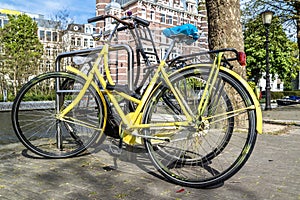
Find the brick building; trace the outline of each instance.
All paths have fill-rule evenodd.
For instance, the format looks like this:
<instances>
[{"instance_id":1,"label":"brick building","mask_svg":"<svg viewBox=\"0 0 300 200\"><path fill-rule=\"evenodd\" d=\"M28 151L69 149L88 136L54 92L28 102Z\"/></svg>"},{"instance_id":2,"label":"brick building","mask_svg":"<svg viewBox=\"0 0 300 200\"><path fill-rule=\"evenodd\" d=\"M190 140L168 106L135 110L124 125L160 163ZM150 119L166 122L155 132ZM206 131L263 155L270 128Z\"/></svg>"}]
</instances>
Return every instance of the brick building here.
<instances>
[{"instance_id":1,"label":"brick building","mask_svg":"<svg viewBox=\"0 0 300 200\"><path fill-rule=\"evenodd\" d=\"M168 48L170 42L162 33L163 29L175 26L189 23L195 25L202 33L202 34L199 40L190 46L183 44L178 44L174 49L171 56L175 57L179 55L193 53L208 49L207 34L208 29L206 11L204 10L198 10L198 1L194 0L96 0L96 15L111 14L120 17L126 15L126 12L130 10L134 15L147 20L151 22L149 26L155 43L155 48L159 58L162 58ZM126 55L118 52L114 53L112 52L110 56L110 68L113 74L118 74L114 79L123 85L127 72L126 64L127 60ZM118 43L128 44L134 48L135 44L133 39L130 34L125 32L126 33L118 33ZM106 31L112 27L111 20L108 18L103 21L96 22L96 27L98 32ZM154 52L153 47L145 42L144 47L148 52ZM150 56L150 60L155 61L155 56ZM134 66L137 67L146 67L144 66Z\"/></svg>"}]
</instances>

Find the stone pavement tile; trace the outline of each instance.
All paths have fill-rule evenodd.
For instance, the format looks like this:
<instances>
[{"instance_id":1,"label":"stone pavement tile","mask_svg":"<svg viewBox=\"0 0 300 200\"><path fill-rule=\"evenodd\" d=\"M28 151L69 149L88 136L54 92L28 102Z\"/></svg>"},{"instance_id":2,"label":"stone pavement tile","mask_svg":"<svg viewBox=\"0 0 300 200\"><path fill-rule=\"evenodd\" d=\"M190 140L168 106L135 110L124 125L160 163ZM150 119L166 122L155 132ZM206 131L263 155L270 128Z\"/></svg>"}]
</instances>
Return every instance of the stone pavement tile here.
<instances>
[{"instance_id":1,"label":"stone pavement tile","mask_svg":"<svg viewBox=\"0 0 300 200\"><path fill-rule=\"evenodd\" d=\"M259 135L255 149L249 160L240 172L227 181L224 186L214 189L200 189L184 187L168 182L161 177L153 168L149 160L144 157L142 152L139 154L136 161L118 158L108 154L104 151L100 151L96 153L68 159L42 159L38 158L26 151L22 145L18 143L0 147L0 199L46 199L105 199L176 199L218 199L222 200L259 199L300 199L300 162L299 151L300 131L300 127L294 127L283 133L276 135L265 134Z\"/></svg>"},{"instance_id":2,"label":"stone pavement tile","mask_svg":"<svg viewBox=\"0 0 300 200\"><path fill-rule=\"evenodd\" d=\"M283 124L285 125L279 124L267 123L263 123L263 134L279 134L284 133L284 132L289 130L290 128L290 126Z\"/></svg>"},{"instance_id":3,"label":"stone pavement tile","mask_svg":"<svg viewBox=\"0 0 300 200\"><path fill-rule=\"evenodd\" d=\"M214 189L201 189L182 187L166 181L153 167L149 160L142 155L136 161L132 160L129 153L127 159L113 157L103 152L67 159L56 160L50 159L41 159L29 153L19 142L14 144L0 146L0 199L31 199L73 199L160 199L220 199L224 200L257 199L300 199L300 161L299 151L300 127L263 123L264 134L258 136L256 147L249 160L240 172L227 181L224 186ZM298 112L297 108L284 108L263 112L264 117L271 116L276 119L284 120L298 115L291 112Z\"/></svg>"}]
</instances>

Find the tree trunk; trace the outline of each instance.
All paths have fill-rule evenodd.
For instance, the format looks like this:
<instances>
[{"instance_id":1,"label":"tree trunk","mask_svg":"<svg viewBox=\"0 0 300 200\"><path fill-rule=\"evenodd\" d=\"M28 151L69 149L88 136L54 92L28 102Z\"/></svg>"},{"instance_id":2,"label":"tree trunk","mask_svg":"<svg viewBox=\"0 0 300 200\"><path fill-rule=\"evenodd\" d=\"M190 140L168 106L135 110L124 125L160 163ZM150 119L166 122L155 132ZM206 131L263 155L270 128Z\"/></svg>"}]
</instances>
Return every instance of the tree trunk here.
<instances>
[{"instance_id":1,"label":"tree trunk","mask_svg":"<svg viewBox=\"0 0 300 200\"><path fill-rule=\"evenodd\" d=\"M297 14L296 22L297 30L297 39L298 49L300 53L300 2L298 1L299 2L295 2L295 7ZM298 71L298 75L296 79L297 81L296 85L296 89L299 89L300 87L300 75ZM298 56L298 57L300 61L300 56Z\"/></svg>"},{"instance_id":2,"label":"tree trunk","mask_svg":"<svg viewBox=\"0 0 300 200\"><path fill-rule=\"evenodd\" d=\"M240 51L244 51L244 45L242 28L241 21L240 0L206 0L206 5L208 20L208 35L209 49L213 50L223 48L234 48ZM245 77L245 72L246 72L245 68L240 67L236 64L234 70L243 77Z\"/></svg>"}]
</instances>

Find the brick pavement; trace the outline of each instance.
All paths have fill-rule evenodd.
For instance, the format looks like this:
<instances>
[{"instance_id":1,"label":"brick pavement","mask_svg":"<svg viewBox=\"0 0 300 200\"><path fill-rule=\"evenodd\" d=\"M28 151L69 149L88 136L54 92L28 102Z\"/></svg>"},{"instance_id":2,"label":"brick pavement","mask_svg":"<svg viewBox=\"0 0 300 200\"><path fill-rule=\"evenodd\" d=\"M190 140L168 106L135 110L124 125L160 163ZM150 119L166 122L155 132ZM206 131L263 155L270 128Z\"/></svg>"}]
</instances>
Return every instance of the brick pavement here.
<instances>
[{"instance_id":1,"label":"brick pavement","mask_svg":"<svg viewBox=\"0 0 300 200\"><path fill-rule=\"evenodd\" d=\"M86 199L192 199L228 199L232 200L249 199L291 199L300 200L300 158L299 153L300 127L277 124L264 124L264 132L268 134L259 135L254 152L242 170L230 179L221 187L214 189L199 189L182 187L166 181L155 171L149 161L143 157L141 152L136 161L131 160L132 154L124 157L130 160L118 158L108 154L103 150L96 153L69 159L54 160L38 158L26 151L20 143L0 146L0 199ZM280 109L264 112L264 119L279 120L279 115L283 121L290 115L298 115L298 113L290 114L297 111L298 107L295 107L287 112Z\"/></svg>"}]
</instances>

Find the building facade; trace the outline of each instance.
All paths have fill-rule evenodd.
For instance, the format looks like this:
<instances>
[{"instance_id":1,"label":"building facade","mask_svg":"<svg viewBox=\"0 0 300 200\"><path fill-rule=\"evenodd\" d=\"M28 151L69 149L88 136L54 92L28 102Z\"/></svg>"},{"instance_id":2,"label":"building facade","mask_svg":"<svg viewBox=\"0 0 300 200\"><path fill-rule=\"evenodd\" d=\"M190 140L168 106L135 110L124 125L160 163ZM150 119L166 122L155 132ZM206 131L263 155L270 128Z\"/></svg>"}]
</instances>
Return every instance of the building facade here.
<instances>
[{"instance_id":1,"label":"building facade","mask_svg":"<svg viewBox=\"0 0 300 200\"><path fill-rule=\"evenodd\" d=\"M37 24L38 28L37 35L44 48L44 52L41 59L40 63L34 73L29 76L30 79L38 74L55 70L55 63L57 55L62 52L82 49L93 48L96 46L91 33L95 32L95 28L93 24L69 24L66 30L62 27L60 22L52 20L47 19L43 16L45 15L24 12L20 11L0 8L0 28L2 28L9 22L8 15L18 15L25 14L31 17ZM12 77L7 74L3 74L1 69L0 76L0 94L4 93L3 90L10 87L13 83ZM62 63L63 67L68 64L72 63L72 59L68 58ZM1 44L0 46L0 53L4 53ZM25 82L28 80L24 80Z\"/></svg>"},{"instance_id":2,"label":"building facade","mask_svg":"<svg viewBox=\"0 0 300 200\"><path fill-rule=\"evenodd\" d=\"M94 48L96 44L92 36L92 35L95 31L95 28L93 24L69 24L66 30L64 32L63 30L62 41L64 42L63 51L70 51L77 50L81 49Z\"/></svg>"},{"instance_id":3,"label":"building facade","mask_svg":"<svg viewBox=\"0 0 300 200\"><path fill-rule=\"evenodd\" d=\"M95 31L95 28L93 24L69 24L66 30L62 29L60 22L52 20L45 19L44 15L38 14L29 13L20 11L5 9L0 9L0 28L3 28L8 22L7 14L16 15L25 14L29 16L37 23L38 29L37 35L40 41L44 47L44 53L42 57L42 61L40 65L37 74L41 73L55 70L55 60L57 55L62 52L90 48L94 48L96 44L93 39L92 35Z\"/></svg>"},{"instance_id":4,"label":"building facade","mask_svg":"<svg viewBox=\"0 0 300 200\"><path fill-rule=\"evenodd\" d=\"M15 15L25 14L31 17L37 24L38 28L37 35L44 48L44 52L43 54L41 63L36 73L38 74L46 72L55 70L55 61L58 54L62 52L82 49L89 48L94 48L96 44L93 40L92 34L95 30L94 24L69 24L66 30L62 29L60 22L52 20L45 19L44 15L24 12L14 10L4 9L0 9L0 28L3 28L8 22L8 14Z\"/></svg>"},{"instance_id":5,"label":"building facade","mask_svg":"<svg viewBox=\"0 0 300 200\"><path fill-rule=\"evenodd\" d=\"M208 28L207 19L205 10L198 10L198 1L194 0L96 0L96 15L98 16L106 14L109 14L121 17L126 15L127 11L131 11L134 15L151 22L149 27L151 31L155 45L155 47L145 42L144 49L149 52L154 52L155 49L159 58L163 57L169 46L170 42L162 33L164 29L175 26L189 23L195 25L202 34L199 40L190 46L183 44L178 44L172 52L171 57L175 57L179 55L194 53L207 50L208 48L207 34ZM121 66L126 66L126 56L122 55L116 53L116 54L110 56L110 60L111 64L110 68L113 74L118 70L118 74L115 78L120 84L124 84L125 80L124 78L128 72L126 72L127 68ZM134 38L128 33L118 32L118 43L128 44L135 49ZM110 18L106 18L105 21L100 21L96 23L97 32L104 32L112 28L112 22ZM135 66L135 68L140 67L144 71L145 64L140 66ZM155 55L150 58L150 59L155 60ZM117 61L114 61L117 55Z\"/></svg>"}]
</instances>

